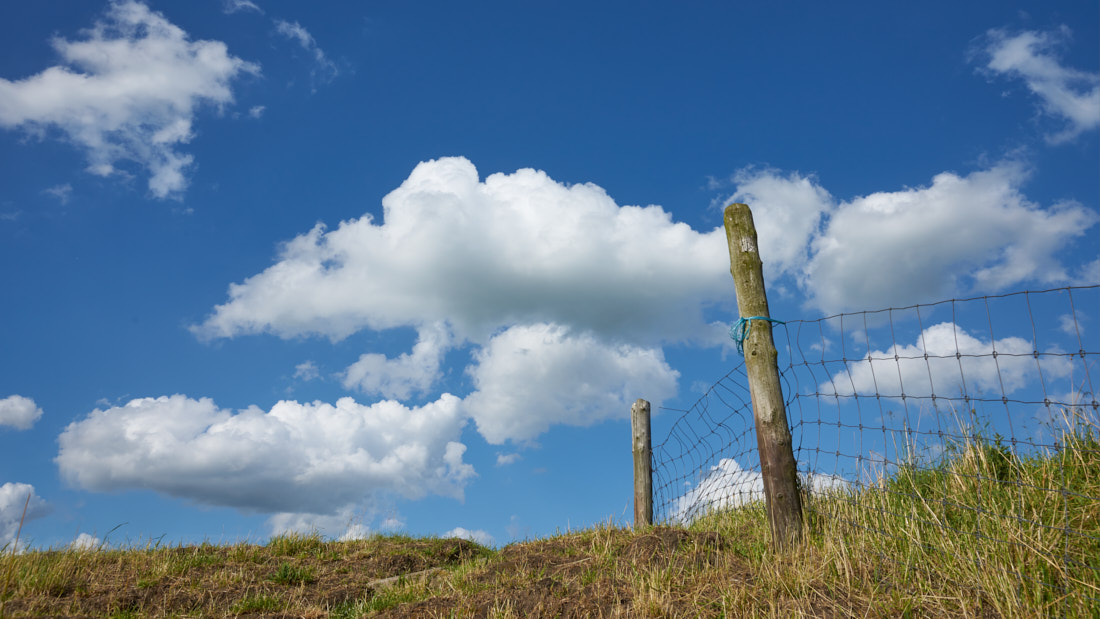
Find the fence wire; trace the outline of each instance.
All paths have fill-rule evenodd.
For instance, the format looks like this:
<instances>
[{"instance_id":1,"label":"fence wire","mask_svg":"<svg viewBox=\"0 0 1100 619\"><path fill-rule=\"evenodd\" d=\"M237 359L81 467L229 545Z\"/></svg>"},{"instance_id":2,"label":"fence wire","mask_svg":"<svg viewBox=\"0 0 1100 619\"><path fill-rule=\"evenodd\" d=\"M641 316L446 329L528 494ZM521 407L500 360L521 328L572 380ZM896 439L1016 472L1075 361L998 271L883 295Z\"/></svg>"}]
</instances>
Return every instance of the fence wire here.
<instances>
[{"instance_id":1,"label":"fence wire","mask_svg":"<svg viewBox=\"0 0 1100 619\"><path fill-rule=\"evenodd\" d=\"M962 556L981 570L999 570L1022 586L1100 603L1100 433L1097 388L1100 384L1100 285L1022 292L844 314L813 320L789 320L773 328L793 445L808 519L861 529L881 542L881 548L916 547L927 554L960 553L965 544L993 546L1003 561L991 561L984 555ZM747 377L742 362L724 376L674 422L666 438L653 447L655 521L688 524L705 515L733 508L763 508L763 487ZM897 561L895 553L883 550L881 559ZM1055 568L1028 569L1034 563Z\"/></svg>"}]
</instances>

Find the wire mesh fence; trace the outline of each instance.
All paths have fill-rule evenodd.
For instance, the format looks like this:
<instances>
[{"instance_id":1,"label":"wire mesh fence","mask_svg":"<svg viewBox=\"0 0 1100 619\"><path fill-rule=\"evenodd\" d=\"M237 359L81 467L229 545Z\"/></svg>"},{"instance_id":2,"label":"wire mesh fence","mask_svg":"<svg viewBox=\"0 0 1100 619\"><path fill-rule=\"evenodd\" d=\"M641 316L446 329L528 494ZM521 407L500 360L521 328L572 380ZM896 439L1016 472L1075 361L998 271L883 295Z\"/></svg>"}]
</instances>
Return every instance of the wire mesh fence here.
<instances>
[{"instance_id":1,"label":"wire mesh fence","mask_svg":"<svg viewBox=\"0 0 1100 619\"><path fill-rule=\"evenodd\" d=\"M931 560L943 552L978 571L996 571L1018 588L1029 588L1044 596L1100 600L1100 431L1096 388L1100 382L1100 285L1006 294L844 314L813 320L790 320L774 327L785 399L806 510L811 521L864 530L882 560L913 562L915 557ZM737 365L673 423L666 438L653 446L655 521L688 524L708 514L732 508L763 508L763 486L750 397L743 365Z\"/></svg>"}]
</instances>

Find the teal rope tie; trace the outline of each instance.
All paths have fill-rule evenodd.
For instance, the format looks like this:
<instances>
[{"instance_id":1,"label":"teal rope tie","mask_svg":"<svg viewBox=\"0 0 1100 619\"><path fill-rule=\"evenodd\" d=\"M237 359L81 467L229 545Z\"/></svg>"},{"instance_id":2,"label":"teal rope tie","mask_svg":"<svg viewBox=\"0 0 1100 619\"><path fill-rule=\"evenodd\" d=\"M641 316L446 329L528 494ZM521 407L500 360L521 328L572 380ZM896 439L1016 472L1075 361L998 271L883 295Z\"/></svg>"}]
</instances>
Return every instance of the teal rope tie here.
<instances>
[{"instance_id":1,"label":"teal rope tie","mask_svg":"<svg viewBox=\"0 0 1100 619\"><path fill-rule=\"evenodd\" d=\"M731 338L736 342L738 351L740 354L744 355L743 344L750 331L752 320L761 320L778 324L786 324L786 322L762 316L753 316L755 317L740 318L730 329L729 333Z\"/></svg>"}]
</instances>

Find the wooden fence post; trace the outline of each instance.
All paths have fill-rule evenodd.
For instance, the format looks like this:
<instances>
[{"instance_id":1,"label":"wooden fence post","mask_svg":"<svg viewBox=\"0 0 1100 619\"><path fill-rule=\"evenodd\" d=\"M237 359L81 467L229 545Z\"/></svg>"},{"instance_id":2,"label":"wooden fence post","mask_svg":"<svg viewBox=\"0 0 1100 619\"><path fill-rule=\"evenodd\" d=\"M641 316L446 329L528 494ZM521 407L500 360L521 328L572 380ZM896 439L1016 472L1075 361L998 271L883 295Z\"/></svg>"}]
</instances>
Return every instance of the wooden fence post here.
<instances>
[{"instance_id":1,"label":"wooden fence post","mask_svg":"<svg viewBox=\"0 0 1100 619\"><path fill-rule=\"evenodd\" d=\"M652 451L650 429L651 404L643 399L638 399L631 407L632 443L634 474L634 529L639 530L652 525L653 515L652 490Z\"/></svg>"},{"instance_id":2,"label":"wooden fence post","mask_svg":"<svg viewBox=\"0 0 1100 619\"><path fill-rule=\"evenodd\" d=\"M780 548L800 542L802 533L802 509L797 478L797 471L779 376L776 351L770 322L766 320L752 320L743 347L759 449L766 503L774 544ZM726 207L724 220L739 312L742 318L770 318L756 233L751 212L747 205L734 203Z\"/></svg>"}]
</instances>

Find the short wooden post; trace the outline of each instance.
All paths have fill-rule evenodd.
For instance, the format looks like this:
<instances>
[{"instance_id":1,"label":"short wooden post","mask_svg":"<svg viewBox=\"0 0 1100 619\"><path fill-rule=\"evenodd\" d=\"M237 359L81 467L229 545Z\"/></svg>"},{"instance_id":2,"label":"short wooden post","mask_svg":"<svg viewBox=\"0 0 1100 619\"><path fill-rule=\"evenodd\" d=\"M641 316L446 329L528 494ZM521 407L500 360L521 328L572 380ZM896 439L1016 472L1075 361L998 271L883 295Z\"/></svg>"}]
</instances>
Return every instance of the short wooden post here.
<instances>
[{"instance_id":1,"label":"short wooden post","mask_svg":"<svg viewBox=\"0 0 1100 619\"><path fill-rule=\"evenodd\" d=\"M653 515L652 490L652 472L651 468L652 452L650 429L650 420L651 406L649 402L643 399L638 399L631 408L631 419L633 443L634 487L634 527L636 531L652 525Z\"/></svg>"},{"instance_id":2,"label":"short wooden post","mask_svg":"<svg viewBox=\"0 0 1100 619\"><path fill-rule=\"evenodd\" d=\"M774 544L781 549L800 541L802 532L802 509L791 437L785 409L771 325L767 320L752 320L743 347L754 415L766 502ZM770 318L755 227L750 209L746 204L730 204L725 211L725 225L739 313L742 318L758 317Z\"/></svg>"}]
</instances>

